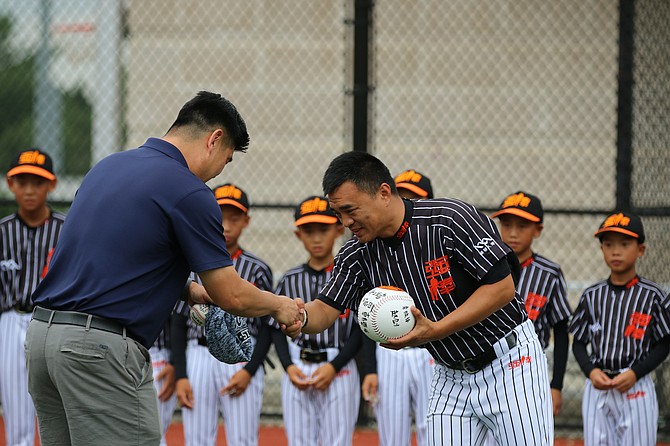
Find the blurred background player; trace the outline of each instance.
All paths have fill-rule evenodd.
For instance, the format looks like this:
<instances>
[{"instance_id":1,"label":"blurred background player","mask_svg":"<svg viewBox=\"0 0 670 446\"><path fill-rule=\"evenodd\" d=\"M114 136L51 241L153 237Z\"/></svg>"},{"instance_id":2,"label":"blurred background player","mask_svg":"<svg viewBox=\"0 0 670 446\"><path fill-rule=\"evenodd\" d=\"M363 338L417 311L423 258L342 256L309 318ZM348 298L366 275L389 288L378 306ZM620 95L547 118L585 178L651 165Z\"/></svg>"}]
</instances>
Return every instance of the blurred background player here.
<instances>
[{"instance_id":1,"label":"blurred background player","mask_svg":"<svg viewBox=\"0 0 670 446\"><path fill-rule=\"evenodd\" d=\"M175 383L175 369L171 362L170 341L170 322L168 322L152 346L149 350L153 369L154 387L157 393L159 418L161 433L161 437L160 446L167 446L165 436L166 432L171 422L176 404Z\"/></svg>"},{"instance_id":2,"label":"blurred background player","mask_svg":"<svg viewBox=\"0 0 670 446\"><path fill-rule=\"evenodd\" d=\"M319 444L326 446L338 446L351 445L360 402L359 377L354 358L360 348L361 332L352 312L347 310L328 329L316 334L301 334L289 343L285 335L277 329L272 332L277 353L286 373L282 380L282 400L284 425L290 446L313 446ZM295 212L295 234L302 243L309 255L307 263L292 268L283 275L278 284L277 291L290 297L301 297L307 302L314 300L332 272L334 259L333 250L336 239L343 235L343 227L328 205L326 197L310 196L299 204Z\"/></svg>"},{"instance_id":3,"label":"blurred background player","mask_svg":"<svg viewBox=\"0 0 670 446\"><path fill-rule=\"evenodd\" d=\"M48 194L56 187L57 182L51 157L40 149L28 149L15 156L6 175L9 189L14 195L18 208L16 212L0 220L0 312L0 393L6 432L6 445L33 446L35 436L35 410L28 390L24 343L33 308L32 293L47 272L51 255L57 242L65 216L51 210L47 203Z\"/></svg>"},{"instance_id":4,"label":"blurred background player","mask_svg":"<svg viewBox=\"0 0 670 446\"><path fill-rule=\"evenodd\" d=\"M581 297L569 328L574 337L573 353L587 379L585 385L582 403L585 446L600 445L625 445L650 446L656 444L658 421L658 401L650 374L670 353L670 318L667 310L669 302L657 284L637 275L636 261L643 256L646 248L643 225L639 216L626 212L615 212L604 220L595 234L600 240L604 260L610 270L610 277L587 288Z\"/></svg>"},{"instance_id":5,"label":"blurred background player","mask_svg":"<svg viewBox=\"0 0 670 446\"><path fill-rule=\"evenodd\" d=\"M529 319L533 321L535 329L542 347L546 350L553 330L554 351L553 360L553 376L550 382L554 415L558 415L562 405L562 390L569 348L568 325L571 312L568 300L566 283L560 265L532 251L532 242L541 235L543 228L543 218L544 214L541 200L535 196L522 191L518 191L505 197L499 208L491 217L499 219L502 240L509 245L517 256L521 267L521 273L517 291L524 300Z\"/></svg>"},{"instance_id":6,"label":"blurred background player","mask_svg":"<svg viewBox=\"0 0 670 446\"><path fill-rule=\"evenodd\" d=\"M203 327L195 326L188 317L188 305L182 305L173 315L173 360L175 364L177 381L177 397L182 407L185 442L187 446L210 446L216 443L219 409L224 419L226 440L228 445L257 445L265 375L262 365L271 344L270 329L267 318L248 318L247 323L255 345L251 360L247 363L229 364L220 362L209 353ZM248 212L250 205L247 193L233 184L228 183L213 189L216 199L221 209L226 246L233 260L233 266L240 276L262 290L272 291L272 270L265 262L253 254L241 248L239 239L251 220ZM186 347L186 359L184 368L184 347Z\"/></svg>"},{"instance_id":7,"label":"blurred background player","mask_svg":"<svg viewBox=\"0 0 670 446\"><path fill-rule=\"evenodd\" d=\"M362 385L363 398L373 404L378 425L378 433L381 446L408 446L411 440L412 412L414 415L418 445L426 445L427 418L428 401L430 394L430 386L434 370L434 360L426 349L413 347L396 350L380 347L367 336L363 336L363 356L365 375ZM396 187L400 196L407 199L434 198L430 178L410 168L395 177Z\"/></svg>"}]
</instances>

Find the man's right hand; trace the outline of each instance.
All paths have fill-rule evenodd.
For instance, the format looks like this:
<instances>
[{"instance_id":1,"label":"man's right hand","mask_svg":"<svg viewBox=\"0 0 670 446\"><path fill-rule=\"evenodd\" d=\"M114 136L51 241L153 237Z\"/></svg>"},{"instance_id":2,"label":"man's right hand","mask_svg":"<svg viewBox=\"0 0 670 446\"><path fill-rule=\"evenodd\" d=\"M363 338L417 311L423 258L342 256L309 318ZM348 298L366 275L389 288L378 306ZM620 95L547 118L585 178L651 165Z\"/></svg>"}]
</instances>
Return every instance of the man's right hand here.
<instances>
[{"instance_id":1,"label":"man's right hand","mask_svg":"<svg viewBox=\"0 0 670 446\"><path fill-rule=\"evenodd\" d=\"M298 324L302 328L302 322L304 319L304 304L301 299L292 299L285 296L279 296L279 306L271 315L283 329L285 326L288 327Z\"/></svg>"}]
</instances>

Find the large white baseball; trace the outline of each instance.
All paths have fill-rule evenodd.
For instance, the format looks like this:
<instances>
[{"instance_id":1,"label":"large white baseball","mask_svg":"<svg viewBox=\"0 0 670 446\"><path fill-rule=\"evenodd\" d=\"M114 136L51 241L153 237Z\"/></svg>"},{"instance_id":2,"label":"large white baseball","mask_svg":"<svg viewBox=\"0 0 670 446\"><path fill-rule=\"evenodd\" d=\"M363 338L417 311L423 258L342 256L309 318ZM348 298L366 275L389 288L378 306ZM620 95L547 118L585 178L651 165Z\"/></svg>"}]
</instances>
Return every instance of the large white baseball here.
<instances>
[{"instance_id":1,"label":"large white baseball","mask_svg":"<svg viewBox=\"0 0 670 446\"><path fill-rule=\"evenodd\" d=\"M192 322L199 326L203 326L205 323L206 317L209 310L209 305L203 304L196 304L191 307L189 315Z\"/></svg>"},{"instance_id":2,"label":"large white baseball","mask_svg":"<svg viewBox=\"0 0 670 446\"><path fill-rule=\"evenodd\" d=\"M366 293L360 303L358 310L358 319L361 329L368 337L377 342L384 342L390 339L395 339L403 336L413 329L415 322L415 318L409 308L414 305L413 299L403 290L392 287L376 287Z\"/></svg>"}]
</instances>

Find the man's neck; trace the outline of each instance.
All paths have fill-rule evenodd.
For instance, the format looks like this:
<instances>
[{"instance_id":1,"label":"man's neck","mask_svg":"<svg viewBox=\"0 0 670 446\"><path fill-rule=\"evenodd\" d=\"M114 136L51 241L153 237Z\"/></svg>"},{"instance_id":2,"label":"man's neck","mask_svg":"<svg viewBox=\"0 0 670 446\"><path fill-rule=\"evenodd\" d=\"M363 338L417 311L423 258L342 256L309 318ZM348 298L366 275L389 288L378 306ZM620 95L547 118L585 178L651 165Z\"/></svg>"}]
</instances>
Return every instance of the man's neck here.
<instances>
[{"instance_id":1,"label":"man's neck","mask_svg":"<svg viewBox=\"0 0 670 446\"><path fill-rule=\"evenodd\" d=\"M399 196L392 196L389 202L388 210L389 220L388 224L380 234L381 238L387 238L395 236L404 221L405 215L405 205L403 199Z\"/></svg>"}]
</instances>

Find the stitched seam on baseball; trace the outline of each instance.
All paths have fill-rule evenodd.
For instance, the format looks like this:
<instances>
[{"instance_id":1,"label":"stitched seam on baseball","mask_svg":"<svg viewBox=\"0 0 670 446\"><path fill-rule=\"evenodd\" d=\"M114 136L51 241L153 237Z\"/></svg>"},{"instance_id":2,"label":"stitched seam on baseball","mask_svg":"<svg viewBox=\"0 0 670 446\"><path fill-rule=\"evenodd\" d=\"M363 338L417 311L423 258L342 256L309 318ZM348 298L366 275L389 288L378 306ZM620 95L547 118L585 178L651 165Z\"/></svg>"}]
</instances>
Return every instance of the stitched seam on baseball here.
<instances>
[{"instance_id":1,"label":"stitched seam on baseball","mask_svg":"<svg viewBox=\"0 0 670 446\"><path fill-rule=\"evenodd\" d=\"M413 300L403 295L397 295L393 296L391 295L387 295L377 299L377 301L371 310L371 316L376 316L371 318L371 324L373 329L378 336L386 340L393 339L397 339L403 336L395 337L388 337L384 335L381 331L378 326L376 317L379 311L379 306L380 306L386 303L401 299L412 305L414 304Z\"/></svg>"}]
</instances>

